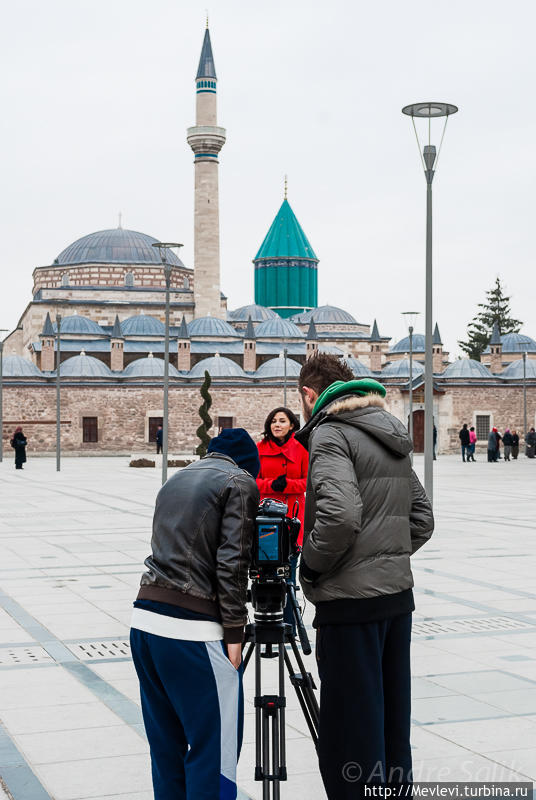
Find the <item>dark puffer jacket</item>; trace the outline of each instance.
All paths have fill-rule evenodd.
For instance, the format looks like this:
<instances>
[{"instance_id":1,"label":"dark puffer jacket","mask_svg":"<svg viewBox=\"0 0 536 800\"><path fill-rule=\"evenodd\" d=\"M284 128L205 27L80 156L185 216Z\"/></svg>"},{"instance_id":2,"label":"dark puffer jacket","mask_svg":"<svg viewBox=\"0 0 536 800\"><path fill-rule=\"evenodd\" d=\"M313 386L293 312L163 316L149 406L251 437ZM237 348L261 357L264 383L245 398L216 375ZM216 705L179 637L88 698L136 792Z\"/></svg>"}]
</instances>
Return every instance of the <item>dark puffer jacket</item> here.
<instances>
[{"instance_id":1,"label":"dark puffer jacket","mask_svg":"<svg viewBox=\"0 0 536 800\"><path fill-rule=\"evenodd\" d=\"M434 526L433 511L424 490L412 469L410 460L411 442L403 424L384 409L384 400L378 395L359 396L350 394L335 400L316 413L296 437L309 451L309 471L306 500L304 541L301 574L304 593L317 607L316 624L363 622L384 619L413 610L412 577L410 558L431 536Z\"/></svg>"},{"instance_id":2,"label":"dark puffer jacket","mask_svg":"<svg viewBox=\"0 0 536 800\"><path fill-rule=\"evenodd\" d=\"M255 519L259 501L259 492L254 479L248 472L239 468L229 456L213 452L206 457L175 474L164 485L157 496L151 544L152 554L144 561L149 570L143 574L138 598L177 605L202 613L216 616L223 622L225 642L241 642L247 616L245 603Z\"/></svg>"}]
</instances>

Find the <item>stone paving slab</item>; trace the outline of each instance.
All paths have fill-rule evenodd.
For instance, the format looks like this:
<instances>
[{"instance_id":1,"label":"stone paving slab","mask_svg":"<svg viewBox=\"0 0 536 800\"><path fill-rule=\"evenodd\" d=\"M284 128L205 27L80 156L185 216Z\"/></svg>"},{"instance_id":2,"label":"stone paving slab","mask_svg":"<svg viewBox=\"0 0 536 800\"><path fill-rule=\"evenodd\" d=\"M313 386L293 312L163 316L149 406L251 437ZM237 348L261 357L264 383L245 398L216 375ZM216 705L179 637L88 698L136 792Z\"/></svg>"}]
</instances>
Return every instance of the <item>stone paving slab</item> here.
<instances>
[{"instance_id":1,"label":"stone paving slab","mask_svg":"<svg viewBox=\"0 0 536 800\"><path fill-rule=\"evenodd\" d=\"M58 475L53 458L30 459L22 472L15 472L11 461L0 464L0 688L0 774L17 800L148 800L152 797L147 746L142 726L137 681L127 650L130 612L150 539L154 500L160 484L157 470L132 470L122 458L66 458ZM456 457L441 457L436 463L436 535L413 560L416 606L413 648L413 714L412 743L416 778L423 780L536 780L536 535L536 463L524 459L506 464L464 464ZM281 797L311 800L325 797L317 768L316 755L292 688L288 687L287 733L289 776ZM243 797L261 798L261 786L253 780L254 743L253 672L251 666L245 674L246 707L244 745L238 772ZM264 691L275 688L275 663L265 662ZM312 607L304 615L312 637ZM317 681L314 656L305 661ZM417 472L422 470L422 459L416 458Z\"/></svg>"}]
</instances>

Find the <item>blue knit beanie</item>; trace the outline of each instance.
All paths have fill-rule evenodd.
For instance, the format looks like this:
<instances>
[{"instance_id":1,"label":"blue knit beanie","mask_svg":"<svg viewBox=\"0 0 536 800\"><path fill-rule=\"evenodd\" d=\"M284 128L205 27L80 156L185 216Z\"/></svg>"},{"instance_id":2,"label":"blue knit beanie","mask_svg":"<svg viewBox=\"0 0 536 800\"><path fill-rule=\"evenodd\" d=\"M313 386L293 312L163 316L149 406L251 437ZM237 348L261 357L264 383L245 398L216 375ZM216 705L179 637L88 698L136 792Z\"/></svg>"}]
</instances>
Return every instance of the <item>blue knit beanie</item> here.
<instances>
[{"instance_id":1,"label":"blue knit beanie","mask_svg":"<svg viewBox=\"0 0 536 800\"><path fill-rule=\"evenodd\" d=\"M211 439L208 448L208 453L214 452L223 454L229 456L240 468L249 472L253 478L257 478L260 470L260 463L257 446L244 428L224 428L218 436Z\"/></svg>"}]
</instances>

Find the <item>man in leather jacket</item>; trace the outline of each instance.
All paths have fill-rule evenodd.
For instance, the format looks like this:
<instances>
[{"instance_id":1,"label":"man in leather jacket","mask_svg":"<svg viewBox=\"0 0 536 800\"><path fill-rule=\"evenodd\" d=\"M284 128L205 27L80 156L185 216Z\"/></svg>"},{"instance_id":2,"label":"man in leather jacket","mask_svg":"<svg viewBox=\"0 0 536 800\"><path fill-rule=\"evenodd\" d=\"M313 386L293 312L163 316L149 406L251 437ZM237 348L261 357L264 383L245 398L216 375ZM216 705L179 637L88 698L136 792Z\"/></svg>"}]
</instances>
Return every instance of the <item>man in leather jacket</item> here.
<instances>
[{"instance_id":1,"label":"man in leather jacket","mask_svg":"<svg viewBox=\"0 0 536 800\"><path fill-rule=\"evenodd\" d=\"M321 683L319 741L319 762L328 800L356 800L360 783L407 783L411 781L410 716L410 646L412 613L414 606L410 557L430 538L434 525L431 505L410 464L412 444L404 425L384 408L385 387L373 379L355 380L352 371L338 357L320 353L307 360L301 370L299 385L306 424L295 436L309 451L309 467L305 509L304 538L300 574L303 593L315 606L316 647Z\"/></svg>"},{"instance_id":2,"label":"man in leather jacket","mask_svg":"<svg viewBox=\"0 0 536 800\"><path fill-rule=\"evenodd\" d=\"M134 607L131 626L131 650L139 679L143 717L150 746L155 800L204 800L236 798L236 767L241 744L243 713L241 650L245 624L247 580L259 494L255 479L260 466L256 445L244 429L225 429L210 442L208 455L172 476L158 493L153 523L152 553L145 561L147 571L142 575L140 589Z\"/></svg>"}]
</instances>

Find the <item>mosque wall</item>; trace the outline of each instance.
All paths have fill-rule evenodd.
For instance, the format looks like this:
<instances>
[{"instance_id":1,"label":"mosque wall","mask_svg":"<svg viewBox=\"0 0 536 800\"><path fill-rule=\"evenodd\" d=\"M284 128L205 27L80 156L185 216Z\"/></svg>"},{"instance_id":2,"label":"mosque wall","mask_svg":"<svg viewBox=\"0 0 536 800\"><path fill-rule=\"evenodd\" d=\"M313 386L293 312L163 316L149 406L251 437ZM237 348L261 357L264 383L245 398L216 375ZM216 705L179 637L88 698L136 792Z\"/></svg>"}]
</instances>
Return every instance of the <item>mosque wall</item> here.
<instances>
[{"instance_id":1,"label":"mosque wall","mask_svg":"<svg viewBox=\"0 0 536 800\"><path fill-rule=\"evenodd\" d=\"M132 280L131 286L139 288L165 287L165 279L162 266L145 264L139 265L112 264L99 264L66 265L45 267L39 267L34 270L33 276L34 282L33 295L40 289L60 287L67 285L73 287L82 286L101 287L111 286L115 287L128 286L127 281ZM171 287L179 289L194 288L194 277L193 270L182 267L175 266L172 271L171 278Z\"/></svg>"}]
</instances>

